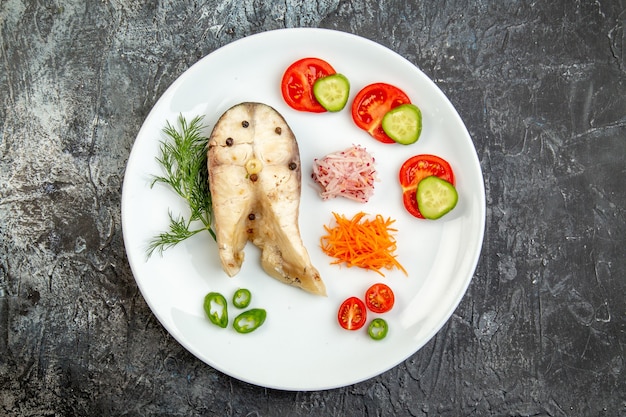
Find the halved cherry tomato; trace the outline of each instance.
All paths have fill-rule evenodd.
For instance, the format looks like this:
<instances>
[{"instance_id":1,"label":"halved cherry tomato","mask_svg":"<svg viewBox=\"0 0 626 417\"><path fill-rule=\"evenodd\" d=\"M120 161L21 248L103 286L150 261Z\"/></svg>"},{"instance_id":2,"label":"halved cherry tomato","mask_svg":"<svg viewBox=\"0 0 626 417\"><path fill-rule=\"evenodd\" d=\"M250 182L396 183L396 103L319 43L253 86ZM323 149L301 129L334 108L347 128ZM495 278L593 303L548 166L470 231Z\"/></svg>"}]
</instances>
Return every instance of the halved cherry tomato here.
<instances>
[{"instance_id":1,"label":"halved cherry tomato","mask_svg":"<svg viewBox=\"0 0 626 417\"><path fill-rule=\"evenodd\" d=\"M445 180L454 185L455 181L453 172L449 163L443 159L434 155L423 154L414 156L405 161L401 167L399 173L399 181L403 191L403 200L406 210L415 217L420 218L424 218L419 210L416 195L417 185L423 179L429 176L436 176Z\"/></svg>"},{"instance_id":2,"label":"halved cherry tomato","mask_svg":"<svg viewBox=\"0 0 626 417\"><path fill-rule=\"evenodd\" d=\"M350 297L343 302L340 307L338 313L338 319L339 323L344 329L351 330L357 330L363 327L367 318L366 306L362 300L356 297Z\"/></svg>"},{"instance_id":3,"label":"halved cherry tomato","mask_svg":"<svg viewBox=\"0 0 626 417\"><path fill-rule=\"evenodd\" d=\"M313 88L315 81L320 78L337 73L333 67L327 62L321 59L308 57L310 58L303 58L291 64L286 70L282 78L281 85L281 90L283 98L288 105L298 111L305 111L319 113L327 111L316 99L314 95Z\"/></svg>"},{"instance_id":4,"label":"halved cherry tomato","mask_svg":"<svg viewBox=\"0 0 626 417\"><path fill-rule=\"evenodd\" d=\"M384 313L389 311L393 307L395 300L395 295L390 287L383 283L376 283L367 289L365 296L365 304L373 313Z\"/></svg>"},{"instance_id":5,"label":"halved cherry tomato","mask_svg":"<svg viewBox=\"0 0 626 417\"><path fill-rule=\"evenodd\" d=\"M358 92L352 104L352 117L356 125L360 128L366 131L377 140L383 143L396 143L384 131L382 127L382 120L386 113L392 109L402 104L412 103L407 94L398 88L392 85L384 83L375 83L367 86Z\"/></svg>"}]
</instances>

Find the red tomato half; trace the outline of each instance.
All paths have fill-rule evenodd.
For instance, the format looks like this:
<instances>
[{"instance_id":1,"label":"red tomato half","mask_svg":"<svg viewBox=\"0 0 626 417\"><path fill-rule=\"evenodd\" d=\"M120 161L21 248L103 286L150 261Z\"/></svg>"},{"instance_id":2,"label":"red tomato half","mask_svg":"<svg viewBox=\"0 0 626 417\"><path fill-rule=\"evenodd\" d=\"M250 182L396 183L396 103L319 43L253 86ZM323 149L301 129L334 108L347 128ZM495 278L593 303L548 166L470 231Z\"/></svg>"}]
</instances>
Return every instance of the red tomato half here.
<instances>
[{"instance_id":1,"label":"red tomato half","mask_svg":"<svg viewBox=\"0 0 626 417\"><path fill-rule=\"evenodd\" d=\"M392 309L395 301L395 296L390 287L382 283L376 283L367 289L365 296L365 304L373 313L385 313Z\"/></svg>"},{"instance_id":2,"label":"red tomato half","mask_svg":"<svg viewBox=\"0 0 626 417\"><path fill-rule=\"evenodd\" d=\"M340 307L338 313L338 319L339 323L344 329L351 330L357 330L363 327L367 318L367 314L366 307L363 301L356 297L350 297L343 302Z\"/></svg>"},{"instance_id":3,"label":"red tomato half","mask_svg":"<svg viewBox=\"0 0 626 417\"><path fill-rule=\"evenodd\" d=\"M319 113L327 111L319 103L316 99L313 92L313 85L317 79L329 75L337 73L332 66L324 60L316 58L303 58L291 64L284 73L281 83L281 90L283 98L288 105L298 111L305 111Z\"/></svg>"},{"instance_id":4,"label":"red tomato half","mask_svg":"<svg viewBox=\"0 0 626 417\"><path fill-rule=\"evenodd\" d=\"M418 218L424 218L420 212L418 207L416 195L417 186L420 181L426 177L434 175L443 179L454 185L454 175L451 167L449 163L443 159L434 155L423 154L414 156L405 161L401 167L399 173L399 179L403 192L403 199L404 205L408 212Z\"/></svg>"},{"instance_id":5,"label":"red tomato half","mask_svg":"<svg viewBox=\"0 0 626 417\"><path fill-rule=\"evenodd\" d=\"M377 140L384 143L395 143L384 131L382 127L382 119L388 111L402 104L411 103L409 97L400 89L392 85L384 83L375 83L365 87L357 93L352 105L352 117L356 125L360 128L366 131Z\"/></svg>"}]
</instances>

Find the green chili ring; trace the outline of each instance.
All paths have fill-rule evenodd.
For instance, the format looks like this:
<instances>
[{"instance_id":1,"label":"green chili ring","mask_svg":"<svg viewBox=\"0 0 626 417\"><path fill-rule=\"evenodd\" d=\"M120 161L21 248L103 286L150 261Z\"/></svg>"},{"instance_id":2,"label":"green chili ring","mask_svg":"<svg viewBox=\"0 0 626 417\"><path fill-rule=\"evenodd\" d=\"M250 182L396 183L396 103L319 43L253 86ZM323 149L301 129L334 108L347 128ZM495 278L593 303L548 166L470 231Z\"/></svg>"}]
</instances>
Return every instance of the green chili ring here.
<instances>
[{"instance_id":1,"label":"green chili ring","mask_svg":"<svg viewBox=\"0 0 626 417\"><path fill-rule=\"evenodd\" d=\"M203 306L205 312L212 323L222 328L226 328L228 324L228 319L227 302L225 298L222 294L215 292L209 292L205 297Z\"/></svg>"},{"instance_id":2,"label":"green chili ring","mask_svg":"<svg viewBox=\"0 0 626 417\"><path fill-rule=\"evenodd\" d=\"M372 320L368 327L368 333L371 338L375 340L380 340L386 337L388 330L388 324L384 319L380 318L376 318Z\"/></svg>"},{"instance_id":3,"label":"green chili ring","mask_svg":"<svg viewBox=\"0 0 626 417\"><path fill-rule=\"evenodd\" d=\"M236 331L240 333L249 333L255 330L261 326L264 322L266 318L266 310L258 308L254 308L243 312L235 318L233 322L233 326Z\"/></svg>"},{"instance_id":4,"label":"green chili ring","mask_svg":"<svg viewBox=\"0 0 626 417\"><path fill-rule=\"evenodd\" d=\"M232 302L235 307L241 309L248 307L251 301L251 293L248 289L240 288L234 293Z\"/></svg>"}]
</instances>

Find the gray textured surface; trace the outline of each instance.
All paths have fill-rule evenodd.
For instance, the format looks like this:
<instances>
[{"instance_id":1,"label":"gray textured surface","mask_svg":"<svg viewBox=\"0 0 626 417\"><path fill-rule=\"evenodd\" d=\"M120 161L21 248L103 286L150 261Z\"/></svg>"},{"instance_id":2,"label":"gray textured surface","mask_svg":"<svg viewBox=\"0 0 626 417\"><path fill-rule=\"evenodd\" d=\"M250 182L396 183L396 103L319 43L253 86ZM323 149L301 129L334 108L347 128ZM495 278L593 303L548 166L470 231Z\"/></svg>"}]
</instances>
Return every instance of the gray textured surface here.
<instances>
[{"instance_id":1,"label":"gray textured surface","mask_svg":"<svg viewBox=\"0 0 626 417\"><path fill-rule=\"evenodd\" d=\"M625 39L626 3L622 1L480 1L468 6L465 1L197 1L35 1L1 0L0 9L0 415L23 416L117 415L220 416L607 416L626 415L626 87ZM457 312L431 342L401 365L371 380L337 390L303 393L274 391L244 384L209 368L189 354L161 328L139 293L125 257L120 222L120 199L124 168L135 136L146 115L164 90L197 59L238 38L265 30L313 25L355 33L390 47L423 69L445 92L461 114L475 142L485 176L488 209L485 244L475 277Z\"/></svg>"}]
</instances>

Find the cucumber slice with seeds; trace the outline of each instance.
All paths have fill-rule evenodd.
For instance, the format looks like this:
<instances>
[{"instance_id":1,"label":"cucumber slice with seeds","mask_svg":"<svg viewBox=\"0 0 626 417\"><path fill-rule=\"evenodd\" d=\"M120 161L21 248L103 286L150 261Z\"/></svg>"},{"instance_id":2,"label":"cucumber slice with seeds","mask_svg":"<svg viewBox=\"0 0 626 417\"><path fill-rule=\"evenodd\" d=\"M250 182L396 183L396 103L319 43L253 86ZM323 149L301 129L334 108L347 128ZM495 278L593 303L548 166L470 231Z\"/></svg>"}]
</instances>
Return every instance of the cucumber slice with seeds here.
<instances>
[{"instance_id":1,"label":"cucumber slice with seeds","mask_svg":"<svg viewBox=\"0 0 626 417\"><path fill-rule=\"evenodd\" d=\"M403 104L394 108L385 114L382 120L382 128L387 135L396 142L402 144L406 145L414 143L418 140L422 129L422 118L420 109L416 106L412 104Z\"/></svg>"},{"instance_id":2,"label":"cucumber slice with seeds","mask_svg":"<svg viewBox=\"0 0 626 417\"><path fill-rule=\"evenodd\" d=\"M313 93L318 102L327 110L331 112L338 112L344 108L349 98L350 86L348 79L342 74L337 73L323 77L316 80L313 87Z\"/></svg>"},{"instance_id":3,"label":"cucumber slice with seeds","mask_svg":"<svg viewBox=\"0 0 626 417\"><path fill-rule=\"evenodd\" d=\"M455 188L451 183L436 176L429 176L419 181L417 189L417 201L419 210L425 219L437 219L449 212L456 206L458 199L458 194Z\"/></svg>"}]
</instances>

